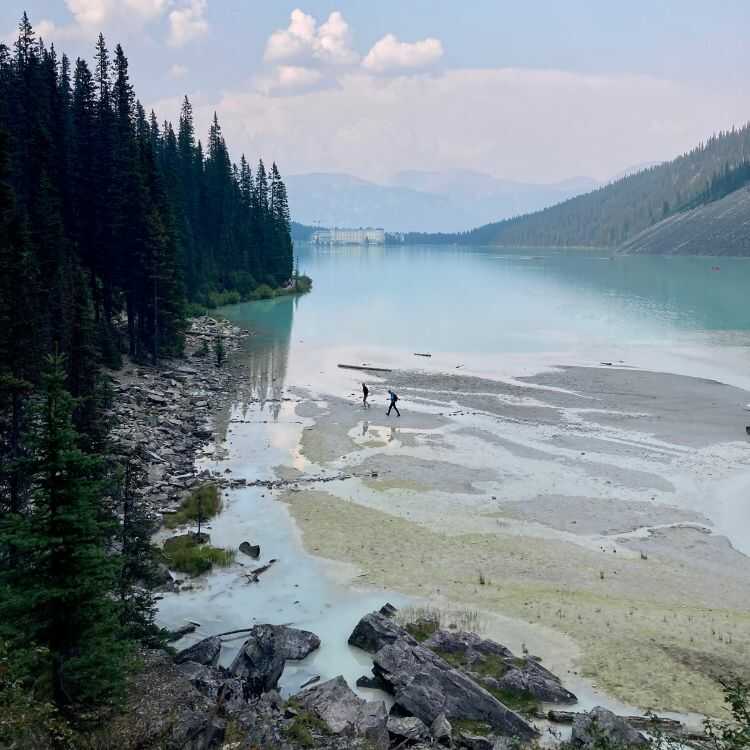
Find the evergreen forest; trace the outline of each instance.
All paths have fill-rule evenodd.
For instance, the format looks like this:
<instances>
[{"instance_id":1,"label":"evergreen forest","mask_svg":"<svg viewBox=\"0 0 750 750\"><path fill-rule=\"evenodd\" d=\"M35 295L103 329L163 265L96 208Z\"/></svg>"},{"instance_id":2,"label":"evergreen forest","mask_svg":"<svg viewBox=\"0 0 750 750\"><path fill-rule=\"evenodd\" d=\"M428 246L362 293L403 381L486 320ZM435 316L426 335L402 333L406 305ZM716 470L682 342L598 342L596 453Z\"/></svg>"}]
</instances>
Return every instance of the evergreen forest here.
<instances>
[{"instance_id":1,"label":"evergreen forest","mask_svg":"<svg viewBox=\"0 0 750 750\"><path fill-rule=\"evenodd\" d=\"M75 746L71 735L100 708L118 704L137 644L160 640L154 621L155 601L147 586L153 565L150 542L153 525L137 502L138 470L127 458L108 453L105 411L112 398L105 372L125 359L148 365L181 353L189 313L228 299L250 298L260 290L285 287L294 270L286 189L275 163L268 170L261 159L253 170L244 155L234 164L215 115L204 144L197 136L191 102L185 97L176 125L144 110L131 84L125 52L99 36L92 62L70 59L38 37L24 13L14 45L0 45L0 745L31 732L30 746Z\"/></svg>"}]
</instances>

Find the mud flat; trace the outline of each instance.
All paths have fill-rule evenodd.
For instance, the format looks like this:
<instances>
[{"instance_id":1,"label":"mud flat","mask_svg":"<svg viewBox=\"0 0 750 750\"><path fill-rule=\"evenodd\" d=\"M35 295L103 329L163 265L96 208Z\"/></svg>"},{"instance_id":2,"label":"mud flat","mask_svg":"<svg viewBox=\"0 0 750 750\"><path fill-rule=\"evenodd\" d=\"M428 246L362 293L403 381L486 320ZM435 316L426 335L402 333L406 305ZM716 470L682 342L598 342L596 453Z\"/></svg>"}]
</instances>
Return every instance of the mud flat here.
<instances>
[{"instance_id":1,"label":"mud flat","mask_svg":"<svg viewBox=\"0 0 750 750\"><path fill-rule=\"evenodd\" d=\"M305 547L321 557L352 564L359 570L357 581L403 593L446 608L489 613L534 625L527 635L574 679L584 678L621 701L640 708L719 714L722 702L719 679L734 672L750 678L750 558L750 522L746 491L750 483L750 450L745 437L744 408L750 393L715 381L628 369L575 367L558 369L535 377L504 381L422 372L392 372L387 381L401 395L402 418L386 417L378 384L373 384L373 407L365 410L356 401L354 379L350 399L296 391L296 413L309 420L301 434L298 456L311 470L353 474L352 479L281 494L302 533ZM559 655L560 638L570 639L570 653Z\"/></svg>"}]
</instances>

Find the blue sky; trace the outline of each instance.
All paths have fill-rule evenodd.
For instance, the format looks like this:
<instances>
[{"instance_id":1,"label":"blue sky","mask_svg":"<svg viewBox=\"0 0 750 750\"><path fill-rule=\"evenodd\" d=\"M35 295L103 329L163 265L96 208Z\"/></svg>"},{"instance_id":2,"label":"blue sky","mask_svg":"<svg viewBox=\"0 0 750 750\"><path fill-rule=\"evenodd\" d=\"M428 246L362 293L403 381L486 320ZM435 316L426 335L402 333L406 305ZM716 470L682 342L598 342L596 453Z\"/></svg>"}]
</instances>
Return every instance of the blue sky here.
<instances>
[{"instance_id":1,"label":"blue sky","mask_svg":"<svg viewBox=\"0 0 750 750\"><path fill-rule=\"evenodd\" d=\"M735 0L714 4L689 0L677 2L513 1L393 0L289 3L277 0L61 0L2 1L0 27L9 36L24 7L42 34L72 55L89 56L98 30L125 47L138 95L163 118L175 118L180 97L186 92L194 101L202 128L217 109L233 151L276 158L287 172L342 171L384 181L400 169L475 169L514 179L550 181L583 174L602 179L635 164L670 158L718 129L750 120L750 51L745 37L750 26L750 2Z\"/></svg>"}]
</instances>

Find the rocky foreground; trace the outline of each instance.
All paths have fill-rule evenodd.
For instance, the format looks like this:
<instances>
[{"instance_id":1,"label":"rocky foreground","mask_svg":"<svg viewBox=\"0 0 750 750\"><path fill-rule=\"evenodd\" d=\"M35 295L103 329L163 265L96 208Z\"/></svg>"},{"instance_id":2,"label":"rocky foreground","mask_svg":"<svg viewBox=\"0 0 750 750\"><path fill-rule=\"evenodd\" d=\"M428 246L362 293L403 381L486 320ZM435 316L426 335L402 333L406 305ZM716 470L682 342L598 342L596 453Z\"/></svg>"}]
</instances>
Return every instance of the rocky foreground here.
<instances>
[{"instance_id":1,"label":"rocky foreground","mask_svg":"<svg viewBox=\"0 0 750 750\"><path fill-rule=\"evenodd\" d=\"M219 666L222 646L221 636L208 637L173 656L153 651L144 655L146 665L131 687L131 700L124 718L112 729L121 747L196 750L296 750L300 748L385 750L449 747L471 750L495 750L535 746L542 737L531 719L506 705L518 700L570 704L577 698L532 657L517 658L504 646L471 633L439 629L420 639L394 621L395 609L389 605L362 618L349 638L349 644L372 654L372 674L358 679L358 685L379 688L389 695L390 709L384 700L367 701L357 695L341 676L322 682L314 682L286 700L276 689L287 661L303 659L321 646L316 634L282 625L259 625L247 630L248 637L229 668ZM571 748L601 748L605 739L618 749L648 746L648 739L626 721L601 707L586 714L572 714Z\"/></svg>"}]
</instances>

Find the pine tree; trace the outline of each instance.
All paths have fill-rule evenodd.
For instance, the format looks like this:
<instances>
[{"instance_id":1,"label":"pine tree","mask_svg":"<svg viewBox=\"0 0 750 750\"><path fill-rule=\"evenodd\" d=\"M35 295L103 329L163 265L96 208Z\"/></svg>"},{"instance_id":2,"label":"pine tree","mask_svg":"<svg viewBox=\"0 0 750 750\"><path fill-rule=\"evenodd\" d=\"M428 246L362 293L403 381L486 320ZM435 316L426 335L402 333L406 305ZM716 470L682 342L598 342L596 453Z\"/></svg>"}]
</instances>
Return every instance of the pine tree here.
<instances>
[{"instance_id":1,"label":"pine tree","mask_svg":"<svg viewBox=\"0 0 750 750\"><path fill-rule=\"evenodd\" d=\"M153 590L157 578L156 559L156 550L151 542L151 537L155 529L155 520L148 511L142 489L146 483L145 471L134 457L128 457L122 469L119 485L120 504L122 518L121 535L122 560L118 584L118 595L120 606L120 620L128 636L138 640L150 639L155 633L156 600Z\"/></svg>"},{"instance_id":2,"label":"pine tree","mask_svg":"<svg viewBox=\"0 0 750 750\"><path fill-rule=\"evenodd\" d=\"M22 651L42 647L49 655L50 691L57 705L69 710L78 705L99 705L114 698L122 688L125 645L121 639L116 606L111 595L115 588L118 560L107 553L116 527L114 520L102 504L102 459L82 451L72 421L74 401L65 388L65 361L63 355L50 355L47 361L33 439L33 502L26 513L8 514L0 527L0 555L6 556L12 550L18 562L11 567L0 565L0 585L5 593L0 603L0 636Z\"/></svg>"}]
</instances>

